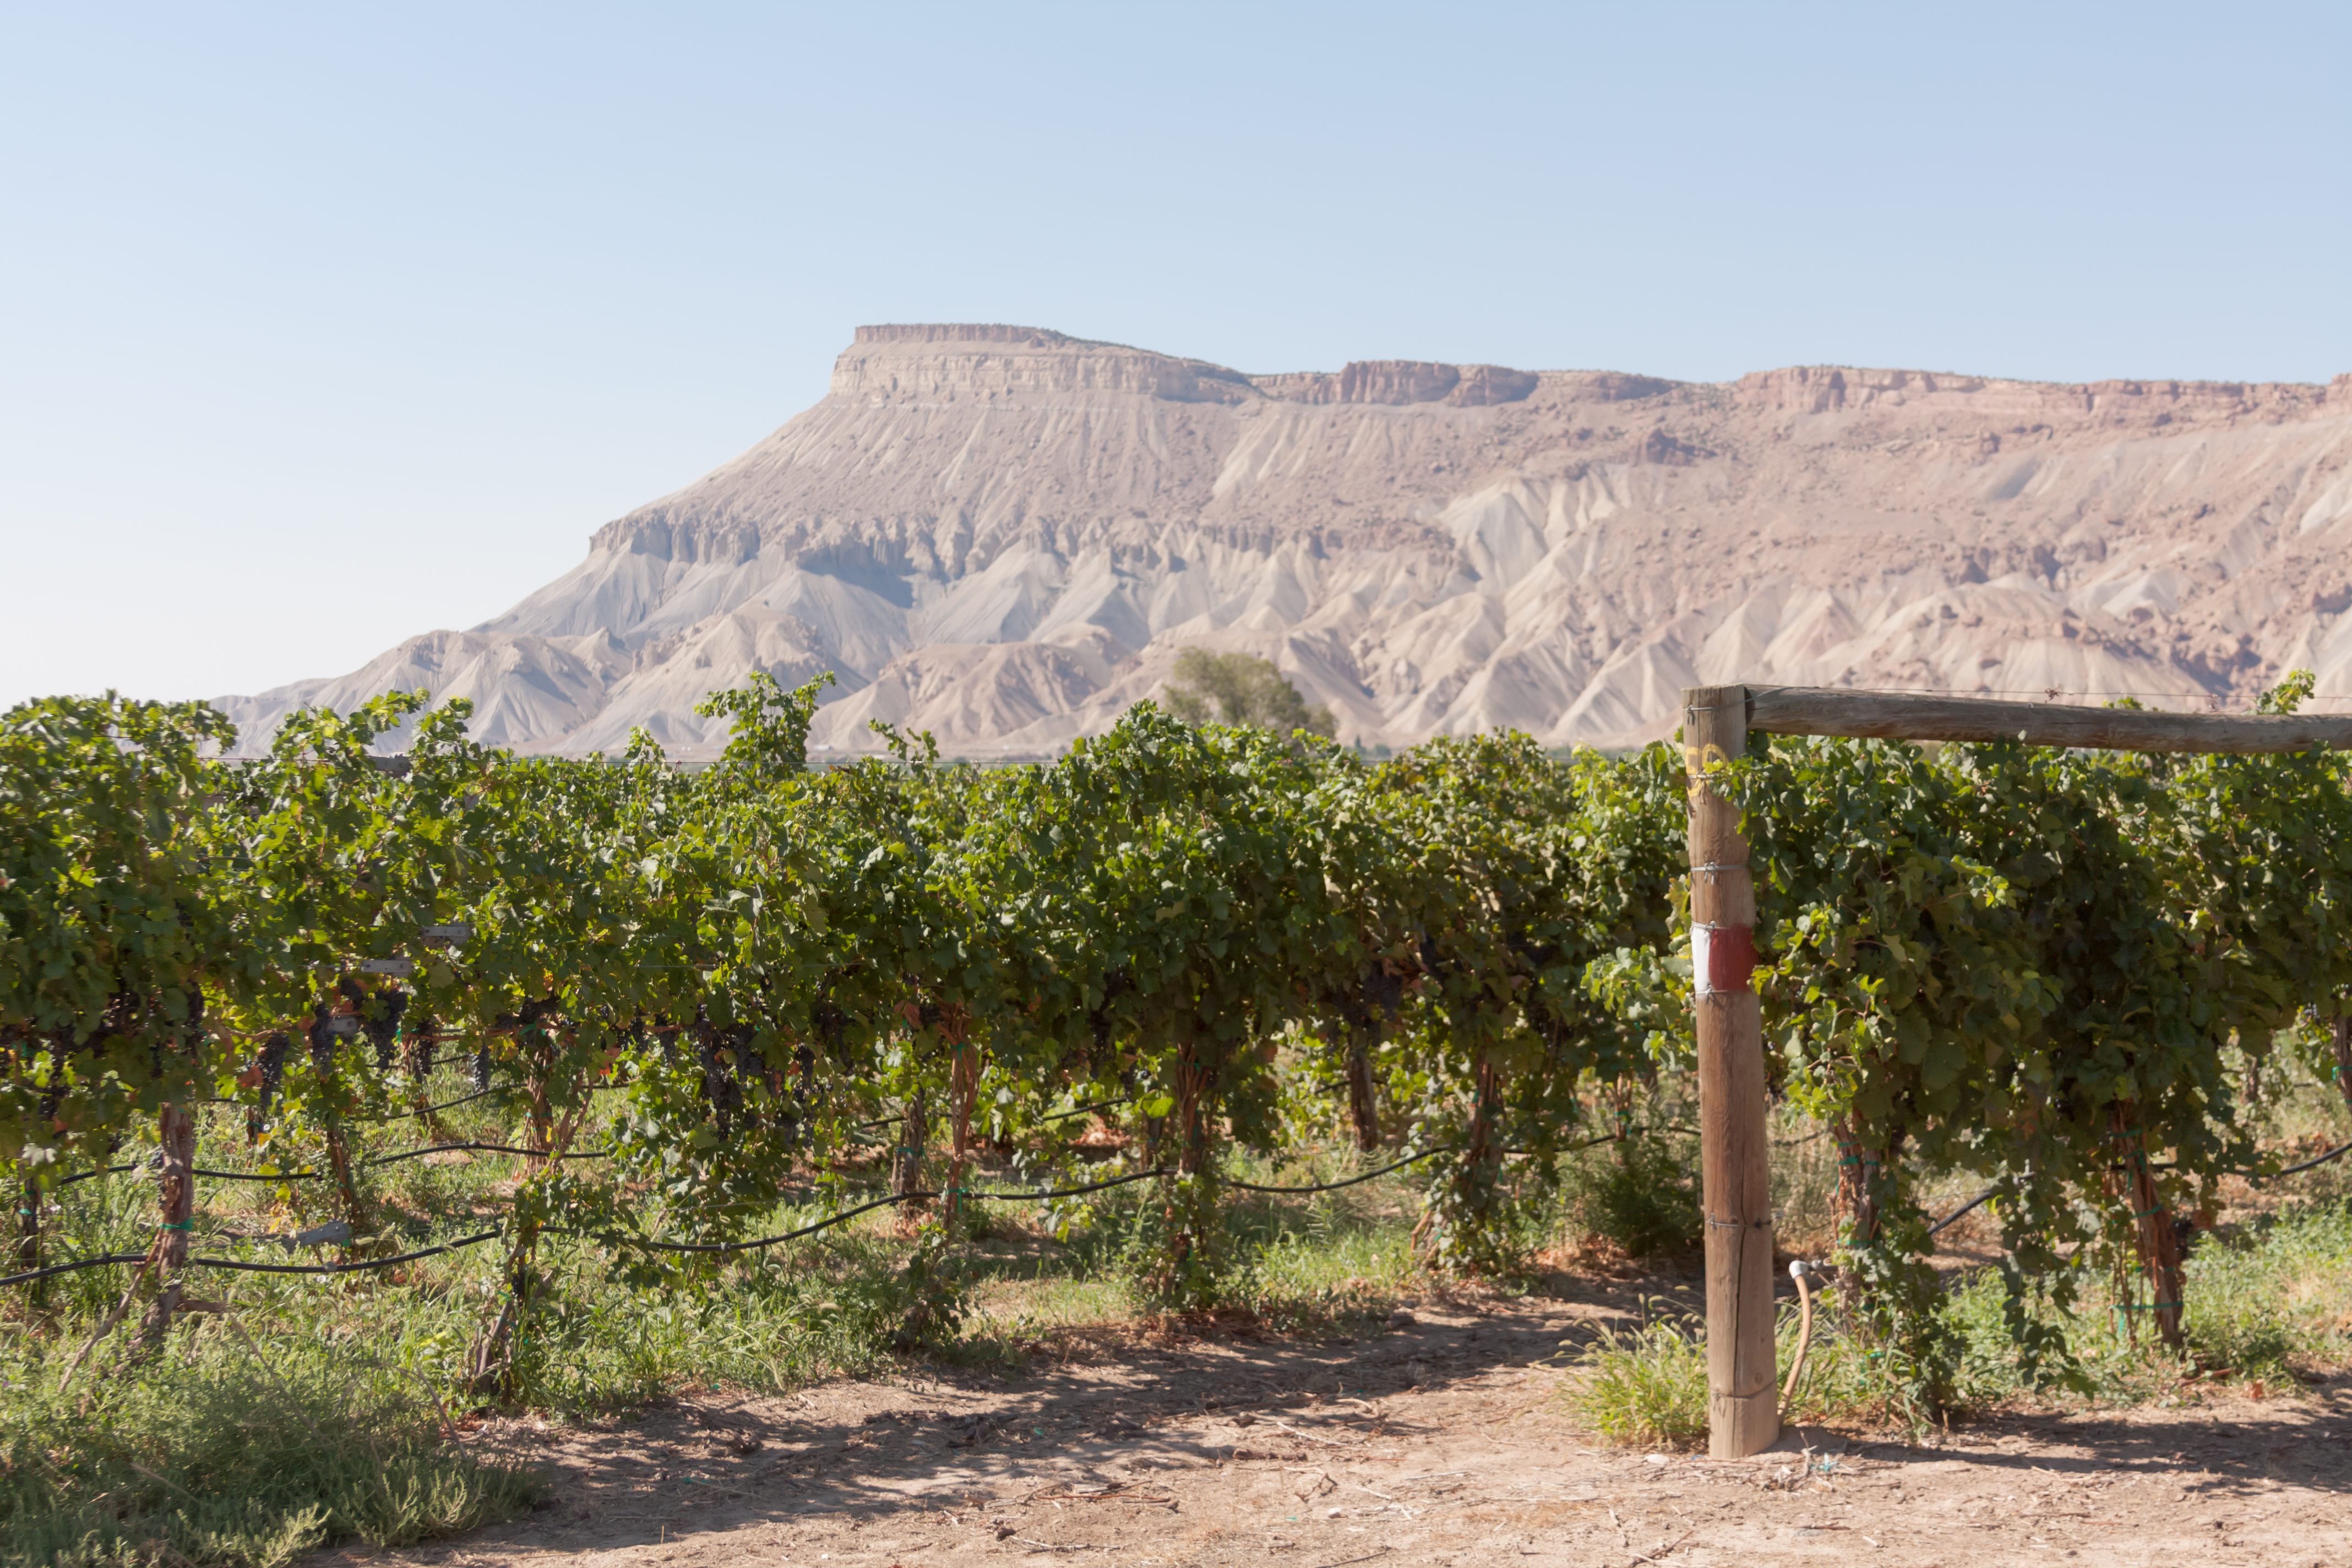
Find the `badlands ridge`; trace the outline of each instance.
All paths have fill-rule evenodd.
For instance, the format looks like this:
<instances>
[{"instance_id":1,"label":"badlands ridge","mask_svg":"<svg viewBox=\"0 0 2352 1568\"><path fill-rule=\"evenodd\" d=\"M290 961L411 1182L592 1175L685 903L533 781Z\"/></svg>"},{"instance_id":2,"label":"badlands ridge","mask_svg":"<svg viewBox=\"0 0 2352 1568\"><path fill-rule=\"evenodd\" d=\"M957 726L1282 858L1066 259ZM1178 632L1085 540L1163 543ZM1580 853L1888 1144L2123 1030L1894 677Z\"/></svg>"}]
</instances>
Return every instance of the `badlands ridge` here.
<instances>
[{"instance_id":1,"label":"badlands ridge","mask_svg":"<svg viewBox=\"0 0 2352 1568\"><path fill-rule=\"evenodd\" d=\"M731 462L596 531L584 562L485 625L415 637L352 674L220 701L255 747L290 709L421 687L476 702L478 739L531 752L617 751L641 724L681 757L708 753L724 736L690 713L700 694L764 668L786 685L836 673L814 739L839 750L870 750L872 717L933 731L949 755L1037 755L1108 727L1192 645L1269 656L1367 746L1514 726L1551 743L1622 744L1668 731L1681 687L1729 680L2020 693L2074 701L2138 692L2168 708L2241 703L2288 666L2315 666L2323 693L2352 694L2352 376L2320 386L2127 381L2064 386L1916 372L1801 367L1708 385L1625 374L1375 361L1334 373L1248 375L1204 363L1007 325L861 327L821 401Z\"/></svg>"}]
</instances>

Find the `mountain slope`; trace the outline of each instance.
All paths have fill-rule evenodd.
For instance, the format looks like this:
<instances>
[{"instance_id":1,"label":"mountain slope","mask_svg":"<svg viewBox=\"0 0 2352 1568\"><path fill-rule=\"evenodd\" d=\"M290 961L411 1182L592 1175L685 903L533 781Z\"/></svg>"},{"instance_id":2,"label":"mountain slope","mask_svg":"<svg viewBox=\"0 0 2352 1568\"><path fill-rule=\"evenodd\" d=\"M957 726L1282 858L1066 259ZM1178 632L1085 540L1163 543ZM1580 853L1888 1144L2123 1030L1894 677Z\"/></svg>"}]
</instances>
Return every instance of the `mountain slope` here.
<instances>
[{"instance_id":1,"label":"mountain slope","mask_svg":"<svg viewBox=\"0 0 2352 1568\"><path fill-rule=\"evenodd\" d=\"M822 401L728 464L598 530L582 563L481 627L416 637L352 675L221 701L254 743L296 704L351 702L395 684L474 698L481 738L535 751L616 750L640 724L685 756L721 738L689 711L696 697L762 668L786 682L837 672L815 739L840 749L870 748L872 717L932 729L951 752L1039 753L1108 725L1194 644L1266 654L1339 718L1342 739L1388 744L1510 725L1553 742L1622 742L1662 731L1682 686L1723 679L2061 693L2077 700L2132 690L2177 707L2242 699L2289 664L2316 665L2323 692L2351 692L2352 376L2322 386L2119 382L2068 386L1911 372L1801 367L1709 385L1624 375L1373 361L1330 374L1247 375L1202 363L1012 326L862 327Z\"/></svg>"}]
</instances>

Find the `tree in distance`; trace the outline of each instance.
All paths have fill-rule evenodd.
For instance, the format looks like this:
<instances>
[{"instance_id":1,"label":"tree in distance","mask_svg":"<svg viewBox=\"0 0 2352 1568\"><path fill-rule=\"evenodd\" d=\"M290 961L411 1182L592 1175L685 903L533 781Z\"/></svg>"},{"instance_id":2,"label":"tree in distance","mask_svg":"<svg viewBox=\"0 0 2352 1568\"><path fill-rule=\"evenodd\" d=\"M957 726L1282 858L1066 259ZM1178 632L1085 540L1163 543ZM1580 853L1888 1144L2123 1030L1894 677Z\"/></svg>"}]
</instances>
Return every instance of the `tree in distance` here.
<instances>
[{"instance_id":1,"label":"tree in distance","mask_svg":"<svg viewBox=\"0 0 2352 1568\"><path fill-rule=\"evenodd\" d=\"M1297 689L1271 661L1244 653L1220 653L1192 647L1180 652L1166 694L1166 710L1184 722L1196 727L1213 721L1237 727L1256 727L1282 736L1301 729L1329 739L1336 734L1336 719L1328 706L1308 706Z\"/></svg>"}]
</instances>

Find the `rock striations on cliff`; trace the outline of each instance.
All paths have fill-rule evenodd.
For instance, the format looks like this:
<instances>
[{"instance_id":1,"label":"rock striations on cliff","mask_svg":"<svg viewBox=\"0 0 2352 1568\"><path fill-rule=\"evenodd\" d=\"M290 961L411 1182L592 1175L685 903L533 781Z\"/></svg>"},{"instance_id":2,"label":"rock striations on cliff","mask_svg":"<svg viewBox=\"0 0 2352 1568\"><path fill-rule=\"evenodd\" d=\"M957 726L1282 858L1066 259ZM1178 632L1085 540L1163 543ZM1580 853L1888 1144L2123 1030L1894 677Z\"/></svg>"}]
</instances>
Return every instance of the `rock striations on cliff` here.
<instances>
[{"instance_id":1,"label":"rock striations on cliff","mask_svg":"<svg viewBox=\"0 0 2352 1568\"><path fill-rule=\"evenodd\" d=\"M728 464L598 530L582 563L484 626L417 637L352 674L221 700L254 746L291 708L419 687L474 699L478 738L535 752L616 751L638 725L685 757L707 752L724 738L690 711L699 695L765 669L788 686L828 669L838 676L814 739L839 750L870 749L874 717L931 731L950 754L1040 754L1101 729L1164 680L1178 650L1191 644L1266 655L1366 745L1515 726L1553 743L1622 744L1665 731L1683 686L1727 680L2010 692L2086 701L2129 691L2174 708L2240 701L2290 665L2315 666L2324 693L2352 693L2352 376L2324 386L2123 381L2068 386L1914 372L1801 366L1706 385L1633 375L1387 361L1272 376L1023 327L920 324L859 328L822 401Z\"/></svg>"}]
</instances>

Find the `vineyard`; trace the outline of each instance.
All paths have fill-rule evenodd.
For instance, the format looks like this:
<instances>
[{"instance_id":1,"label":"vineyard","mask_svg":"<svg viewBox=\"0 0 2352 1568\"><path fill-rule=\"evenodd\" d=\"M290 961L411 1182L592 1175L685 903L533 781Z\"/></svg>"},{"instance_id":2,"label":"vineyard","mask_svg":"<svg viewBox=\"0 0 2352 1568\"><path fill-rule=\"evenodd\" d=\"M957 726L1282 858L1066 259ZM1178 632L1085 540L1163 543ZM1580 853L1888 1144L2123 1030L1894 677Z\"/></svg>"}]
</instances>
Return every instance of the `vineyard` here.
<instances>
[{"instance_id":1,"label":"vineyard","mask_svg":"<svg viewBox=\"0 0 2352 1568\"><path fill-rule=\"evenodd\" d=\"M1251 1295L1248 1205L1384 1182L1413 1207L1412 1267L1449 1278L1508 1279L1528 1268L1566 1174L1595 1150L1633 1172L1699 1100L1686 758L1677 747L1554 758L1520 735L1437 742L1376 762L1311 733L1184 722L1147 704L1049 766L973 768L895 733L887 759L812 768L805 742L818 691L753 680L703 705L734 722L723 760L683 773L642 732L618 759L520 757L466 739L467 705L394 693L349 715L298 714L259 761L215 761L232 736L210 708L60 698L0 719L0 1172L20 1201L6 1278L17 1378L79 1418L212 1342L246 1338L236 1288L281 1312L361 1294L377 1305L383 1396L421 1390L433 1415L561 1401L603 1302L660 1300L688 1316L753 1287L874 1356L955 1356L973 1307L975 1242L1011 1212L1030 1233L1080 1241L1160 1310L1209 1316ZM1964 1184L1998 1224L2000 1316L2019 1377L2054 1388L2116 1343L2153 1358L2195 1353L2183 1272L2225 1180L2263 1182L2300 1161L2258 1136L2286 1083L2318 1081L2352 1102L2352 794L2336 752L2174 756L2027 747L1778 738L1706 773L1751 847L1764 1082L1779 1115L1836 1150L1835 1333L1903 1408L1934 1414L1960 1403L1961 1348L1935 1255L1933 1196ZM0 1511L60 1494L35 1473L32 1426L4 1439ZM888 1266L855 1304L814 1249L888 1242ZM503 1479L486 1472L446 1521L488 1516ZM2263 701L2283 715L2310 692L2298 676ZM1713 1215L1681 1213L1671 1241L1696 1241ZM667 1362L646 1382L729 1373ZM390 764L374 742L404 726L410 749Z\"/></svg>"}]
</instances>

